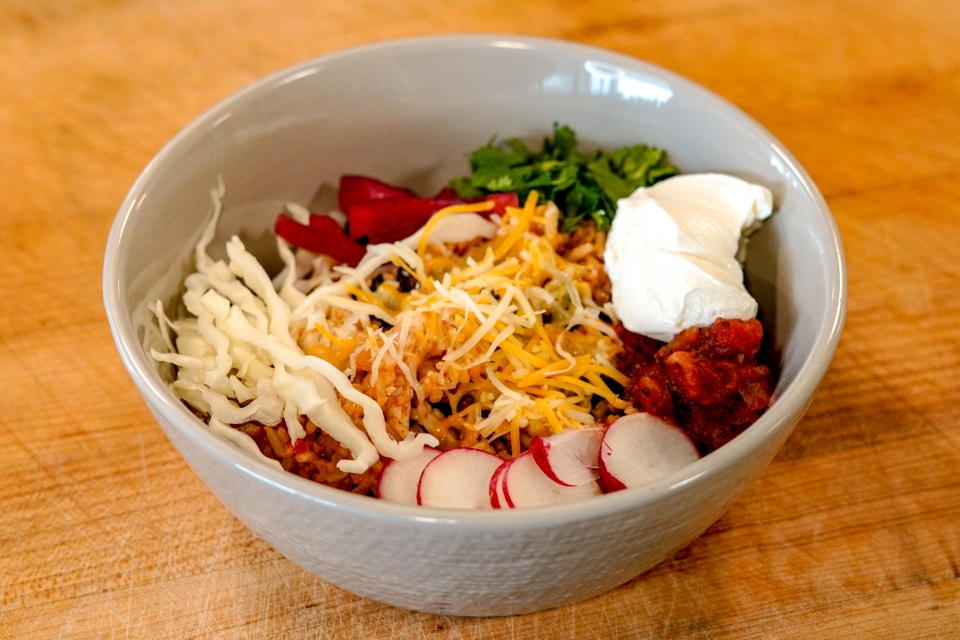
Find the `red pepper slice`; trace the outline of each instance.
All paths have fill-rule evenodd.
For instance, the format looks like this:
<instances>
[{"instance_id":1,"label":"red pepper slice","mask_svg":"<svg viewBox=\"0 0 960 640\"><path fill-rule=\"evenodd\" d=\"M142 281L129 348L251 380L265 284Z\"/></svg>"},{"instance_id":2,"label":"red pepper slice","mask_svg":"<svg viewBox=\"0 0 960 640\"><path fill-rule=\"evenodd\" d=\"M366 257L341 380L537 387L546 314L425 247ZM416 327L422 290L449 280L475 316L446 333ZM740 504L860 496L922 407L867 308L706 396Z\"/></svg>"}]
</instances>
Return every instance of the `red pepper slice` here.
<instances>
[{"instance_id":1,"label":"red pepper slice","mask_svg":"<svg viewBox=\"0 0 960 640\"><path fill-rule=\"evenodd\" d=\"M352 238L359 239L365 237L370 244L375 244L398 241L411 235L423 226L435 212L443 208L461 202L456 200L441 200L412 197L403 198L399 197L368 201L356 204L348 210L349 234Z\"/></svg>"},{"instance_id":2,"label":"red pepper slice","mask_svg":"<svg viewBox=\"0 0 960 640\"><path fill-rule=\"evenodd\" d=\"M282 214L276 219L275 232L291 244L315 253L329 255L338 261L355 267L362 258L366 249L355 241L364 237L370 243L394 242L410 236L423 226L433 214L445 207L488 200L494 202L494 207L480 215L503 214L507 206L518 207L519 203L516 193L497 193L473 200L460 199L450 187L443 188L436 198L420 198L412 192L369 177L354 175L341 176L338 198L340 209L349 216L349 237L332 218L325 216L310 215L310 225L303 225Z\"/></svg>"},{"instance_id":3,"label":"red pepper slice","mask_svg":"<svg viewBox=\"0 0 960 640\"><path fill-rule=\"evenodd\" d=\"M479 215L485 215L498 214L502 215L506 213L506 207L511 207L516 208L520 207L519 199L517 194L513 192L503 192L490 194L482 198L474 200L469 200L466 202L489 201L494 201L494 207L487 212L483 212Z\"/></svg>"},{"instance_id":4,"label":"red pepper slice","mask_svg":"<svg viewBox=\"0 0 960 640\"><path fill-rule=\"evenodd\" d=\"M400 197L418 197L414 193L408 190L393 186L369 177L354 175L343 175L340 180L338 195L338 203L341 211L345 213L356 204L373 200Z\"/></svg>"},{"instance_id":5,"label":"red pepper slice","mask_svg":"<svg viewBox=\"0 0 960 640\"><path fill-rule=\"evenodd\" d=\"M457 192L453 189L449 187L445 187L434 197L437 199L455 199L459 198Z\"/></svg>"},{"instance_id":6,"label":"red pepper slice","mask_svg":"<svg viewBox=\"0 0 960 640\"><path fill-rule=\"evenodd\" d=\"M279 214L275 223L275 233L294 246L319 254L325 254L337 261L355 267L363 257L366 251L363 247L345 233L335 220L327 216L310 215L310 225L303 225L283 214Z\"/></svg>"},{"instance_id":7,"label":"red pepper slice","mask_svg":"<svg viewBox=\"0 0 960 640\"><path fill-rule=\"evenodd\" d=\"M519 207L517 194L513 193L497 193L475 200L436 198L401 197L373 200L356 204L347 211L349 222L350 236L356 239L366 237L368 242L373 244L398 241L411 235L422 227L434 213L448 206L485 201L494 201L494 207L480 215L503 214L507 206Z\"/></svg>"}]
</instances>

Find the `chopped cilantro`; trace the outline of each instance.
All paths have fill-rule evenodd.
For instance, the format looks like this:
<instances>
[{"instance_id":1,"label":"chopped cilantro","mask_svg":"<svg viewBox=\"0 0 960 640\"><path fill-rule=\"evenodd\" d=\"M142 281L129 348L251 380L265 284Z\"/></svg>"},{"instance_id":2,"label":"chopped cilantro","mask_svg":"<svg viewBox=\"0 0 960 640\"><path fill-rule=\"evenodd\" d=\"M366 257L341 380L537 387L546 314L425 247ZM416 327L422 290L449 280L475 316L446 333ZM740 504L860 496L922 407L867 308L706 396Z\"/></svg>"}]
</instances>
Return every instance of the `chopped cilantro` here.
<instances>
[{"instance_id":1,"label":"chopped cilantro","mask_svg":"<svg viewBox=\"0 0 960 640\"><path fill-rule=\"evenodd\" d=\"M592 219L602 231L607 231L615 213L617 200L628 196L639 187L649 186L660 180L677 174L678 170L665 162L665 151L643 145L624 147L610 153L599 152L590 160L576 151L576 135L570 127L554 123L553 138L545 138L541 152L530 151L517 137L506 142L506 147L496 146L493 140L471 154L472 176L455 178L449 184L462 198L477 198L496 192L515 192L523 203L531 190L537 190L542 201L553 200L562 212L561 229L571 233L584 219Z\"/></svg>"}]
</instances>

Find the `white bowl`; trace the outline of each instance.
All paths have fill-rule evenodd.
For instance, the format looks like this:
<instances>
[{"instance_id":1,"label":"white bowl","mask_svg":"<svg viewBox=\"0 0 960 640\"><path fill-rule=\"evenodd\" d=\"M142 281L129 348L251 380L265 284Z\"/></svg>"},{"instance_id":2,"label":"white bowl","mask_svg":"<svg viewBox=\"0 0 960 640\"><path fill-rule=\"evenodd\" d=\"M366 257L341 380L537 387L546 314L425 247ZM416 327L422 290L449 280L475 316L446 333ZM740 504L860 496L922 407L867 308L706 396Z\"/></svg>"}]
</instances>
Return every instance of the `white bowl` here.
<instances>
[{"instance_id":1,"label":"white bowl","mask_svg":"<svg viewBox=\"0 0 960 640\"><path fill-rule=\"evenodd\" d=\"M445 614L502 615L530 612L588 598L623 583L677 552L712 524L775 455L809 404L837 346L845 312L846 284L842 244L827 206L804 170L768 132L727 102L683 78L633 58L566 42L507 36L457 36L396 41L339 52L296 65L254 83L205 112L170 141L145 168L121 206L108 241L104 272L105 305L119 354L150 409L176 448L225 506L258 535L304 569L353 593L405 608ZM143 347L152 334L146 304L161 298L170 309L190 264L192 247L209 216L209 191L221 175L226 185L225 214L214 247L236 232L265 256L271 253L271 222L284 201L308 202L322 182L335 185L341 173L366 174L428 192L468 170L468 153L494 136L538 139L550 133L553 121L570 124L584 147L610 148L642 142L666 148L671 161L685 172L727 172L768 186L775 195L777 211L751 243L746 281L761 305L761 319L769 336L779 376L774 403L762 418L732 442L691 465L656 482L569 506L511 511L465 512L400 506L328 488L267 466L211 433L168 389L168 382Z\"/></svg>"}]
</instances>

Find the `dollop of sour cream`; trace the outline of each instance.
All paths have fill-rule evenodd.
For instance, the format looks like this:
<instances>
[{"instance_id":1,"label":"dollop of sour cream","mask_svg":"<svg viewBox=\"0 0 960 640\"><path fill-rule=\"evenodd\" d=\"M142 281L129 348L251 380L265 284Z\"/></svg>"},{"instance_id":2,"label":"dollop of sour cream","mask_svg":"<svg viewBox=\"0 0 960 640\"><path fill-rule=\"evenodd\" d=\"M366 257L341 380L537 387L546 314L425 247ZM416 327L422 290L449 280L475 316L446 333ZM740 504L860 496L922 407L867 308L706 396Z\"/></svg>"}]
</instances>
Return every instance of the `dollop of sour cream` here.
<instances>
[{"instance_id":1,"label":"dollop of sour cream","mask_svg":"<svg viewBox=\"0 0 960 640\"><path fill-rule=\"evenodd\" d=\"M628 197L620 200L607 240L604 256L606 270L611 280L614 310L627 330L666 342L684 329L711 325L718 318L747 320L756 316L758 305L744 287L742 270L737 258L742 233L772 214L773 200L770 190L732 176L717 174L688 174L670 178L647 188L640 188Z\"/></svg>"}]
</instances>

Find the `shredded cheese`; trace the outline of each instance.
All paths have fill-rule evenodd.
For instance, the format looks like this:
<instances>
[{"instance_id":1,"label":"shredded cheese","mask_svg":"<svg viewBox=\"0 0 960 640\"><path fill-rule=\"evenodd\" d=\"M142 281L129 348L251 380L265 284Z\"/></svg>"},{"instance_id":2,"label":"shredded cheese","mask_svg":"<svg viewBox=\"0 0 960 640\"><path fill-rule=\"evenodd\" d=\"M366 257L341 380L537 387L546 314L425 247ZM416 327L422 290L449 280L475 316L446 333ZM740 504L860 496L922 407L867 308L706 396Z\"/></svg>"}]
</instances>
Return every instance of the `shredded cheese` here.
<instances>
[{"instance_id":1,"label":"shredded cheese","mask_svg":"<svg viewBox=\"0 0 960 640\"><path fill-rule=\"evenodd\" d=\"M605 400L612 411L627 407L607 383L625 384L626 378L609 364L621 347L611 324L598 318L609 311L593 300L589 286L578 287L584 269L556 251L563 239L557 230L555 205L539 205L534 191L521 208L508 208L496 237L477 239L466 247L428 242L432 231L451 215L484 210L489 204L453 206L436 213L419 233L404 244L379 245L371 251L379 257L375 265L364 260L355 270L341 269L341 278L321 295L307 295L316 309L376 307L369 315L386 321L386 325L367 329L368 335L350 358L354 386L389 403L396 393L381 388L383 367L396 367L417 400L408 412L385 405L385 415L406 415L444 443L489 447L493 439L506 436L511 456L519 453L521 434L547 434L596 422L591 410L597 399ZM400 266L417 280L417 289L406 294L380 293L367 285L371 273ZM315 339L332 351L337 346L329 331L318 322ZM581 259L602 248L602 243L572 252L570 258ZM442 399L451 407L447 416L433 407ZM387 279L379 287L394 287ZM395 433L407 427L397 424Z\"/></svg>"},{"instance_id":2,"label":"shredded cheese","mask_svg":"<svg viewBox=\"0 0 960 640\"><path fill-rule=\"evenodd\" d=\"M567 238L556 229L559 213L553 204L539 205L534 190L523 206L489 219L476 215L494 206L489 202L453 206L437 212L417 234L400 242L370 246L357 267L331 266L329 259L303 260L281 241L278 246L286 269L272 280L236 236L227 243L228 262L212 260L205 252L221 209L222 183L213 192L214 214L195 251L197 272L187 278L184 304L195 318L170 322L158 302L154 309L167 353L152 352L155 359L178 366L174 390L197 411L209 414L211 427L219 433L249 420L272 426L284 422L292 442L307 436L300 419L307 418L348 448L354 458L337 463L342 472L361 473L382 456L403 459L418 454L423 446L472 446L490 449L501 440L501 454L517 456L531 437L596 423L596 403L616 412L628 406L611 387L628 382L611 364L622 347L610 322L611 306L596 302L585 279L592 273L578 261L603 251L603 241L583 244L563 257L560 250ZM246 435L229 438L246 450L257 449ZM471 240L459 241L467 224L478 234ZM408 274L414 288L400 286L400 268Z\"/></svg>"}]
</instances>

